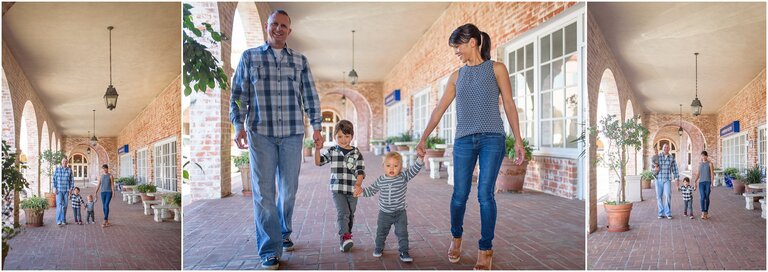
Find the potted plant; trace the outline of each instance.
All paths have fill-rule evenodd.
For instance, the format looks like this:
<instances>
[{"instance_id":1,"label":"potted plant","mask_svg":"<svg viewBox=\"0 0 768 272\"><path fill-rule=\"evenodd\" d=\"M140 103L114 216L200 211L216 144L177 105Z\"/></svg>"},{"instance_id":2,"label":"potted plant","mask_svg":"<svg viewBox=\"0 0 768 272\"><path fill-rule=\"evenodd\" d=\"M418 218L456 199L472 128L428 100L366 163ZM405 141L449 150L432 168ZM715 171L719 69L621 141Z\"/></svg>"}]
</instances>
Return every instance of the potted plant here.
<instances>
[{"instance_id":1,"label":"potted plant","mask_svg":"<svg viewBox=\"0 0 768 272\"><path fill-rule=\"evenodd\" d=\"M133 192L135 187L137 187L137 180L133 177L122 177L118 179L123 185L122 184L123 191L129 192Z\"/></svg>"},{"instance_id":2,"label":"potted plant","mask_svg":"<svg viewBox=\"0 0 768 272\"><path fill-rule=\"evenodd\" d=\"M249 152L242 152L239 156L233 158L233 164L238 167L241 174L242 188L242 192L243 196L252 196L251 185L250 173L249 158Z\"/></svg>"},{"instance_id":3,"label":"potted plant","mask_svg":"<svg viewBox=\"0 0 768 272\"><path fill-rule=\"evenodd\" d=\"M56 207L56 197L53 191L52 184L53 186L53 177L54 171L56 166L60 165L61 161L66 157L62 151L53 151L49 149L43 152L42 159L46 162L48 167L42 168L44 174L49 177L49 189L45 196L48 202L50 207ZM41 195L40 183L38 183L38 195Z\"/></svg>"},{"instance_id":4,"label":"potted plant","mask_svg":"<svg viewBox=\"0 0 768 272\"><path fill-rule=\"evenodd\" d=\"M143 184L136 186L136 190L140 193L142 200L142 201L155 200L155 197L153 193L157 192L157 187L153 184ZM148 195L151 194L153 195Z\"/></svg>"},{"instance_id":5,"label":"potted plant","mask_svg":"<svg viewBox=\"0 0 768 272\"><path fill-rule=\"evenodd\" d=\"M743 182L741 182L742 177L738 169L733 167L729 167L724 169L723 173L725 177L727 187L730 183L734 190L734 193L740 195L744 193L745 186Z\"/></svg>"},{"instance_id":6,"label":"potted plant","mask_svg":"<svg viewBox=\"0 0 768 272\"><path fill-rule=\"evenodd\" d=\"M26 216L26 225L30 227L38 227L43 225L43 220L44 212L49 206L47 200L43 198L37 196L33 196L21 201L20 206L25 212Z\"/></svg>"},{"instance_id":7,"label":"potted plant","mask_svg":"<svg viewBox=\"0 0 768 272\"><path fill-rule=\"evenodd\" d=\"M21 170L26 168L26 166L18 164L18 154L10 152L10 147L4 139L2 142L2 180L3 218L3 222L11 222L10 218L6 218L13 214L13 227L19 227L19 192L29 187L29 184L21 172ZM11 198L13 198L13 206L10 205L6 202ZM6 233L4 228L3 236L10 236L10 233Z\"/></svg>"},{"instance_id":8,"label":"potted plant","mask_svg":"<svg viewBox=\"0 0 768 272\"><path fill-rule=\"evenodd\" d=\"M444 146L438 150L438 145L445 145L445 139L436 136L428 137L425 142L426 148L426 153L424 158L425 164L425 170L430 170L430 166L427 159L434 157L435 158L440 158L444 156L445 151Z\"/></svg>"},{"instance_id":9,"label":"potted plant","mask_svg":"<svg viewBox=\"0 0 768 272\"><path fill-rule=\"evenodd\" d=\"M315 146L314 140L310 138L306 138L303 142L304 154L305 157L310 157L314 154L311 153Z\"/></svg>"},{"instance_id":10,"label":"potted plant","mask_svg":"<svg viewBox=\"0 0 768 272\"><path fill-rule=\"evenodd\" d=\"M635 116L628 120L624 121L614 115L609 115L599 120L597 128L589 128L592 135L600 134L607 139L606 147L604 153L597 158L597 163L608 168L619 177L619 186L616 201L605 201L604 206L608 219L608 228L609 232L621 232L629 230L629 220L633 203L626 201L626 168L629 158L626 153L628 149L640 150L649 133L648 129L642 126L639 122L639 116Z\"/></svg>"},{"instance_id":11,"label":"potted plant","mask_svg":"<svg viewBox=\"0 0 768 272\"><path fill-rule=\"evenodd\" d=\"M404 132L398 136L396 141L399 142L409 142L413 141L413 136L408 132ZM409 146L407 145L398 145L397 147L397 151L406 151L410 150Z\"/></svg>"},{"instance_id":12,"label":"potted plant","mask_svg":"<svg viewBox=\"0 0 768 272\"><path fill-rule=\"evenodd\" d=\"M520 165L515 165L516 155L514 148L516 143L515 137L507 134L505 142L506 150L506 155L504 158L500 167L496 183L497 192L506 192L511 191L519 193L523 191L525 176L527 172L527 167L529 162L532 158L532 148L527 140L523 138L523 147L525 151L523 163Z\"/></svg>"},{"instance_id":13,"label":"potted plant","mask_svg":"<svg viewBox=\"0 0 768 272\"><path fill-rule=\"evenodd\" d=\"M762 178L762 173L761 169L759 165L755 165L754 167L748 169L745 175L742 180L744 186L748 188L748 185L760 183ZM753 202L758 202L761 197L755 197ZM747 191L751 191L754 189L750 189Z\"/></svg>"},{"instance_id":14,"label":"potted plant","mask_svg":"<svg viewBox=\"0 0 768 272\"><path fill-rule=\"evenodd\" d=\"M641 179L642 189L651 189L651 182L654 178L653 172L649 170L644 170L640 175Z\"/></svg>"}]
</instances>

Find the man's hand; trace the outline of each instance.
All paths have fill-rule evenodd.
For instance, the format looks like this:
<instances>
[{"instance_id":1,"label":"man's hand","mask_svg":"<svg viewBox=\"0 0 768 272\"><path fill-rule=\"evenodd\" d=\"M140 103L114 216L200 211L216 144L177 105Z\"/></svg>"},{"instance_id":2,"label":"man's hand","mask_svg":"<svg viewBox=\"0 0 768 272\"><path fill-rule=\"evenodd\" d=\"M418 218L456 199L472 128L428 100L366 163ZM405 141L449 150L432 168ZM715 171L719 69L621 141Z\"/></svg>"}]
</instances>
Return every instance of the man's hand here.
<instances>
[{"instance_id":1,"label":"man's hand","mask_svg":"<svg viewBox=\"0 0 768 272\"><path fill-rule=\"evenodd\" d=\"M354 189L354 195L355 197L359 197L362 193L362 187L360 186L355 186Z\"/></svg>"},{"instance_id":2,"label":"man's hand","mask_svg":"<svg viewBox=\"0 0 768 272\"><path fill-rule=\"evenodd\" d=\"M316 148L320 147L321 148L323 147L325 139L324 138L319 130L315 130L313 134L313 138Z\"/></svg>"},{"instance_id":3,"label":"man's hand","mask_svg":"<svg viewBox=\"0 0 768 272\"><path fill-rule=\"evenodd\" d=\"M238 148L240 149L244 149L248 148L248 143L247 134L245 130L241 130L239 131L238 131L235 138L235 142Z\"/></svg>"}]
</instances>

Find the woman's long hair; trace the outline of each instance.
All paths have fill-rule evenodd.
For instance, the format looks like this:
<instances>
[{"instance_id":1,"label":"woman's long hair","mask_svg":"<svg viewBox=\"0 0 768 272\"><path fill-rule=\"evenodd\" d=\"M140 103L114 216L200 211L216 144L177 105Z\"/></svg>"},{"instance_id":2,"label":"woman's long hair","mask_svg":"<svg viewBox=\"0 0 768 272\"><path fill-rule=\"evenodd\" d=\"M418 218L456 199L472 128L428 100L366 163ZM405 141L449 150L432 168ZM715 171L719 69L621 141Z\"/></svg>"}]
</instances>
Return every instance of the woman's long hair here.
<instances>
[{"instance_id":1,"label":"woman's long hair","mask_svg":"<svg viewBox=\"0 0 768 272\"><path fill-rule=\"evenodd\" d=\"M483 61L490 60L490 51L491 43L490 36L486 33L479 30L475 25L471 24L465 24L455 29L451 35L449 39L449 45L452 46L467 43L473 38L477 41L480 46L480 53Z\"/></svg>"}]
</instances>

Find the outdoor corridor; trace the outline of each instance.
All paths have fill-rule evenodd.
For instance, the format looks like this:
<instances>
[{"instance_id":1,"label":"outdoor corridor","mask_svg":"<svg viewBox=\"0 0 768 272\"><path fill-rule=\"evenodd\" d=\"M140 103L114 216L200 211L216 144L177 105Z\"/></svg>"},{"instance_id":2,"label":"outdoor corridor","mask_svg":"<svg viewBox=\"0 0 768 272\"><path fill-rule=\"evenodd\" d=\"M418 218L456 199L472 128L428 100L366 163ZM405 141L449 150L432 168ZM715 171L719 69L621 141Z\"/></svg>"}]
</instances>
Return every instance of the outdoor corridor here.
<instances>
[{"instance_id":1,"label":"outdoor corridor","mask_svg":"<svg viewBox=\"0 0 768 272\"><path fill-rule=\"evenodd\" d=\"M384 254L380 259L372 256L378 210L376 197L359 199L353 232L355 244L350 253L340 252L336 223L336 211L328 190L329 166L316 167L308 157L302 167L294 214L292 239L296 245L293 252L283 254L280 269L325 270L368 269L470 269L475 265L480 228L477 196L474 188L469 198L465 221L463 255L459 264L449 264L446 255L450 240L448 204L453 190L444 178L437 180L430 179L428 171L422 170L408 187L408 211L410 254L415 260L409 264L398 261L396 238L392 230L387 239ZM502 193L496 195L498 212L494 244L493 269L553 269L584 270L584 202L535 192L521 193ZM258 269L260 264L255 244L252 199L241 195L241 187L233 181L233 196L217 200L200 200L184 206L184 269ZM367 176L364 187L383 173L382 158L364 151Z\"/></svg>"}]
</instances>

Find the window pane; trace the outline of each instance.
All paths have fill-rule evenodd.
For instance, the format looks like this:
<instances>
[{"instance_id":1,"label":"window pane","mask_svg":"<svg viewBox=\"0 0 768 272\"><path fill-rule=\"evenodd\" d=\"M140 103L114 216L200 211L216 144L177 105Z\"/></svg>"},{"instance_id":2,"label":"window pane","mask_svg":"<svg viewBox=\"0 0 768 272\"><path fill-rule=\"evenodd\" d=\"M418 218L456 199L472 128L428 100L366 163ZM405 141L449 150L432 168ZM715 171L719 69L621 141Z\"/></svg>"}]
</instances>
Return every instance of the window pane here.
<instances>
[{"instance_id":1,"label":"window pane","mask_svg":"<svg viewBox=\"0 0 768 272\"><path fill-rule=\"evenodd\" d=\"M553 122L553 131L552 136L553 142L552 140L553 147L563 147L563 141L565 137L563 129L564 121L565 120L556 120L554 121Z\"/></svg>"},{"instance_id":2,"label":"window pane","mask_svg":"<svg viewBox=\"0 0 768 272\"><path fill-rule=\"evenodd\" d=\"M552 121L542 121L541 124L541 131L542 135L547 135L543 137L542 138L542 147L551 147L552 145L552 137L548 136L552 134Z\"/></svg>"},{"instance_id":3,"label":"window pane","mask_svg":"<svg viewBox=\"0 0 768 272\"><path fill-rule=\"evenodd\" d=\"M552 117L551 111L552 109L552 93L550 92L545 92L547 93L542 93L541 117L543 119L548 119ZM545 132L544 135L549 135L549 134Z\"/></svg>"},{"instance_id":4,"label":"window pane","mask_svg":"<svg viewBox=\"0 0 768 272\"><path fill-rule=\"evenodd\" d=\"M527 129L527 135L526 137L531 145L535 144L534 140L536 136L534 128L534 124L535 125L533 121L529 122L528 121L526 125Z\"/></svg>"},{"instance_id":5,"label":"window pane","mask_svg":"<svg viewBox=\"0 0 768 272\"><path fill-rule=\"evenodd\" d=\"M525 97L526 115L526 120L524 121L529 121L534 122L534 112L535 108L534 101L534 95L530 95Z\"/></svg>"},{"instance_id":6,"label":"window pane","mask_svg":"<svg viewBox=\"0 0 768 272\"><path fill-rule=\"evenodd\" d=\"M551 77L550 68L550 64L546 64L541 66L541 89L544 90L548 90L552 88L551 81L552 81Z\"/></svg>"},{"instance_id":7,"label":"window pane","mask_svg":"<svg viewBox=\"0 0 768 272\"><path fill-rule=\"evenodd\" d=\"M515 82L516 77L514 75L509 77L512 92L512 96L515 97L519 94L517 94L517 89L516 80Z\"/></svg>"},{"instance_id":8,"label":"window pane","mask_svg":"<svg viewBox=\"0 0 768 272\"><path fill-rule=\"evenodd\" d=\"M567 119L566 124L567 133L566 146L568 148L577 148L578 146L578 142L573 142L579 137L578 132L578 123L576 118L571 118L573 119Z\"/></svg>"},{"instance_id":9,"label":"window pane","mask_svg":"<svg viewBox=\"0 0 768 272\"><path fill-rule=\"evenodd\" d=\"M526 80L526 87L527 93L532 94L534 93L534 79L533 70L530 70L525 72Z\"/></svg>"},{"instance_id":10,"label":"window pane","mask_svg":"<svg viewBox=\"0 0 768 272\"><path fill-rule=\"evenodd\" d=\"M515 55L515 51L513 51L508 54L508 61L509 71L510 73L514 73L517 71L515 66L516 60Z\"/></svg>"},{"instance_id":11,"label":"window pane","mask_svg":"<svg viewBox=\"0 0 768 272\"><path fill-rule=\"evenodd\" d=\"M541 62L545 62L549 60L550 58L550 36L548 35L541 39L540 47L541 61Z\"/></svg>"},{"instance_id":12,"label":"window pane","mask_svg":"<svg viewBox=\"0 0 768 272\"><path fill-rule=\"evenodd\" d=\"M566 112L566 116L569 117L577 117L578 115L579 105L578 88L574 87L570 87L572 88L567 88L565 94Z\"/></svg>"},{"instance_id":13,"label":"window pane","mask_svg":"<svg viewBox=\"0 0 768 272\"><path fill-rule=\"evenodd\" d=\"M523 48L521 48L517 50L516 65L516 70L519 71L523 70L525 65L524 60L524 53Z\"/></svg>"},{"instance_id":14,"label":"window pane","mask_svg":"<svg viewBox=\"0 0 768 272\"><path fill-rule=\"evenodd\" d=\"M565 103L564 99L564 95L565 91L562 89L558 89L552 92L553 116L553 118L563 118L565 109L564 108Z\"/></svg>"},{"instance_id":15,"label":"window pane","mask_svg":"<svg viewBox=\"0 0 768 272\"><path fill-rule=\"evenodd\" d=\"M562 60L558 60L552 63L553 88L562 88L564 85L563 62Z\"/></svg>"},{"instance_id":16,"label":"window pane","mask_svg":"<svg viewBox=\"0 0 768 272\"><path fill-rule=\"evenodd\" d=\"M579 84L579 68L578 55L574 54L566 58L565 67L565 77L566 83L565 81L566 86L573 86Z\"/></svg>"},{"instance_id":17,"label":"window pane","mask_svg":"<svg viewBox=\"0 0 768 272\"><path fill-rule=\"evenodd\" d=\"M577 23L575 22L566 27L565 30L565 54L567 54L576 51L577 45Z\"/></svg>"},{"instance_id":18,"label":"window pane","mask_svg":"<svg viewBox=\"0 0 768 272\"><path fill-rule=\"evenodd\" d=\"M552 58L557 58L562 56L563 54L563 36L562 38L563 33L562 29L554 32L553 31L552 38Z\"/></svg>"},{"instance_id":19,"label":"window pane","mask_svg":"<svg viewBox=\"0 0 768 272\"><path fill-rule=\"evenodd\" d=\"M525 48L526 56L526 66L524 67L528 68L533 67L533 59L534 61L533 54L533 43L529 43Z\"/></svg>"}]
</instances>

